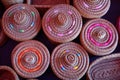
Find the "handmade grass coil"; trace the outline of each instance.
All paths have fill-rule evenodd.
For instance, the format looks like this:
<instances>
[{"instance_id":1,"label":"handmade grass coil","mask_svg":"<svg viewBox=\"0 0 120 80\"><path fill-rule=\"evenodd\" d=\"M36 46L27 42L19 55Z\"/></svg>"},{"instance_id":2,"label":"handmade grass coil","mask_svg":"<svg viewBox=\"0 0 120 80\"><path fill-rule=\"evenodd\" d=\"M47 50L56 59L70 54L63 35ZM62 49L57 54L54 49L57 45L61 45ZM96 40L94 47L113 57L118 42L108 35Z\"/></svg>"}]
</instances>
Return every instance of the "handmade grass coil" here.
<instances>
[{"instance_id":1,"label":"handmade grass coil","mask_svg":"<svg viewBox=\"0 0 120 80\"><path fill-rule=\"evenodd\" d=\"M80 36L80 39L81 43L88 52L94 55L100 55L98 56L105 55L112 53L116 48L118 43L118 35L117 31L114 26L113 24L108 21L104 19L94 19L89 21L88 21L84 26Z\"/></svg>"},{"instance_id":2,"label":"handmade grass coil","mask_svg":"<svg viewBox=\"0 0 120 80\"><path fill-rule=\"evenodd\" d=\"M43 17L42 23L42 27L44 32L49 39L54 42L58 43L62 43L71 41L76 38L79 34L81 30L82 26L82 20L81 16L77 10L73 7L69 5L65 4L60 4L58 5L57 5L51 8L47 11Z\"/></svg>"},{"instance_id":3,"label":"handmade grass coil","mask_svg":"<svg viewBox=\"0 0 120 80\"><path fill-rule=\"evenodd\" d=\"M89 65L89 57L87 53L79 44L73 42L69 42L67 43L61 44L54 49L51 56L51 66L53 71L60 79L65 80L78 80L82 77L83 77L87 70Z\"/></svg>"},{"instance_id":4,"label":"handmade grass coil","mask_svg":"<svg viewBox=\"0 0 120 80\"><path fill-rule=\"evenodd\" d=\"M19 80L19 78L14 70L8 66L0 66L0 80Z\"/></svg>"},{"instance_id":5,"label":"handmade grass coil","mask_svg":"<svg viewBox=\"0 0 120 80\"><path fill-rule=\"evenodd\" d=\"M120 15L117 20L117 25L116 25L119 36L120 38ZM120 39L119 37L119 41L120 43Z\"/></svg>"},{"instance_id":6,"label":"handmade grass coil","mask_svg":"<svg viewBox=\"0 0 120 80\"><path fill-rule=\"evenodd\" d=\"M98 18L104 16L108 11L110 7L111 1L109 0L75 0L73 1L74 3L75 8L76 7L83 17L88 18Z\"/></svg>"},{"instance_id":7,"label":"handmade grass coil","mask_svg":"<svg viewBox=\"0 0 120 80\"><path fill-rule=\"evenodd\" d=\"M40 30L41 26L41 22L39 21L41 21L39 13L35 8L29 5L25 4L18 4L14 5L7 9L4 14L2 20L2 24L4 32L11 38L14 40L19 41L23 41L31 39L35 37Z\"/></svg>"},{"instance_id":8,"label":"handmade grass coil","mask_svg":"<svg viewBox=\"0 0 120 80\"><path fill-rule=\"evenodd\" d=\"M23 3L23 0L1 0L5 7L7 8L15 4L17 4L20 3L18 4Z\"/></svg>"},{"instance_id":9,"label":"handmade grass coil","mask_svg":"<svg viewBox=\"0 0 120 80\"><path fill-rule=\"evenodd\" d=\"M13 66L16 71L21 77L28 78L33 78L41 76L46 70L48 68L50 60L50 55L48 49L40 42L33 40L29 40L24 42L23 42L19 44L13 49L11 57L12 63Z\"/></svg>"},{"instance_id":10,"label":"handmade grass coil","mask_svg":"<svg viewBox=\"0 0 120 80\"><path fill-rule=\"evenodd\" d=\"M91 80L119 80L120 78L120 66L119 68L120 64L120 54L118 53L116 54L114 54L102 57L94 61L89 67L87 74L88 79Z\"/></svg>"}]
</instances>

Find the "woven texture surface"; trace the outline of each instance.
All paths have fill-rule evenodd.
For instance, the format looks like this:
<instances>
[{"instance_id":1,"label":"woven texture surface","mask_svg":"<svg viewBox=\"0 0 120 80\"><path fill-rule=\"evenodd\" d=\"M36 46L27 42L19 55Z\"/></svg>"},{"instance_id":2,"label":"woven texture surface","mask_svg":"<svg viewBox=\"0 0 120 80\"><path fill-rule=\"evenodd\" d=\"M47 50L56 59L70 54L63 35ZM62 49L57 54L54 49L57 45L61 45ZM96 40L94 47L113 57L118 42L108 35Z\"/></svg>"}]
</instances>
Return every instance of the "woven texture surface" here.
<instances>
[{"instance_id":1,"label":"woven texture surface","mask_svg":"<svg viewBox=\"0 0 120 80\"><path fill-rule=\"evenodd\" d=\"M61 44L54 49L51 56L51 66L53 71L60 79L65 80L78 80L83 77L87 70L89 65L89 57L86 51L78 44L73 42L71 42L67 43Z\"/></svg>"},{"instance_id":2,"label":"woven texture surface","mask_svg":"<svg viewBox=\"0 0 120 80\"><path fill-rule=\"evenodd\" d=\"M84 26L82 31L80 35L80 39L81 43L87 51L94 55L100 55L98 56L103 55L104 55L112 53L116 48L118 43L118 35L117 31L114 26L113 24L108 21L104 19L95 19L88 21Z\"/></svg>"},{"instance_id":3,"label":"woven texture surface","mask_svg":"<svg viewBox=\"0 0 120 80\"><path fill-rule=\"evenodd\" d=\"M73 7L69 5L64 4L60 4L60 5L55 6L48 10L43 17L42 24L43 30L46 35L51 41L61 43L72 41L74 39L78 36L81 30L82 26L82 20L81 16L77 10Z\"/></svg>"},{"instance_id":4,"label":"woven texture surface","mask_svg":"<svg viewBox=\"0 0 120 80\"><path fill-rule=\"evenodd\" d=\"M39 21L41 21L39 13L35 8L29 5L25 4L17 4L15 5L14 5L7 9L4 14L2 20L2 24L4 32L11 38L17 41L22 41L31 39L35 37L40 30L41 26L41 22Z\"/></svg>"},{"instance_id":5,"label":"woven texture surface","mask_svg":"<svg viewBox=\"0 0 120 80\"><path fill-rule=\"evenodd\" d=\"M48 49L40 42L33 40L28 40L30 41L26 41L19 44L13 49L11 57L12 63L13 66L17 73L21 76L25 78L34 78L40 76L45 72L48 67L50 60L50 55Z\"/></svg>"}]
</instances>

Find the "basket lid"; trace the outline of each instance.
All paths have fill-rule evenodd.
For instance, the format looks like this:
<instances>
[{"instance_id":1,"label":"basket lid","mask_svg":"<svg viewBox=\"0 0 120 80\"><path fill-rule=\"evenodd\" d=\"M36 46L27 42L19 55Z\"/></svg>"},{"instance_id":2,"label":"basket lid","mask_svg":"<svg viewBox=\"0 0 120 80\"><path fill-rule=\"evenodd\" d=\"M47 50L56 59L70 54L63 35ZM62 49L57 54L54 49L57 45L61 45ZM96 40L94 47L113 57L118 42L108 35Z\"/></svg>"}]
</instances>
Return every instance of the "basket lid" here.
<instances>
[{"instance_id":1,"label":"basket lid","mask_svg":"<svg viewBox=\"0 0 120 80\"><path fill-rule=\"evenodd\" d=\"M57 5L51 8L47 11L43 17L42 24L43 30L48 38L54 42L61 43L72 41L74 39L78 36L81 30L82 26L82 20L81 16L77 10L73 7L69 5L65 4L60 4L58 5Z\"/></svg>"},{"instance_id":2,"label":"basket lid","mask_svg":"<svg viewBox=\"0 0 120 80\"><path fill-rule=\"evenodd\" d=\"M87 70L89 65L89 57L87 53L79 44L73 42L69 42L67 43L61 44L56 47L53 51L51 57L51 66L53 71L60 79L65 80L78 80L83 77Z\"/></svg>"},{"instance_id":3,"label":"basket lid","mask_svg":"<svg viewBox=\"0 0 120 80\"><path fill-rule=\"evenodd\" d=\"M101 17L107 13L110 7L110 0L74 0L74 6L76 7L83 17L88 18L97 18Z\"/></svg>"},{"instance_id":4,"label":"basket lid","mask_svg":"<svg viewBox=\"0 0 120 80\"><path fill-rule=\"evenodd\" d=\"M40 24L41 24L40 20L40 16L38 11L33 7L29 5L25 4L18 4L14 5L7 9L3 15L2 22L3 29L6 34L11 38L17 41L22 41L31 39L36 36L39 31L41 27Z\"/></svg>"},{"instance_id":5,"label":"basket lid","mask_svg":"<svg viewBox=\"0 0 120 80\"><path fill-rule=\"evenodd\" d=\"M120 64L120 53L116 53L118 54L114 54L106 56L99 58L92 62L92 63L89 67L87 74L88 80L119 80L120 78L120 66L119 68Z\"/></svg>"},{"instance_id":6,"label":"basket lid","mask_svg":"<svg viewBox=\"0 0 120 80\"><path fill-rule=\"evenodd\" d=\"M84 26L80 36L81 43L87 51L94 55L100 55L98 56L103 55L109 54L113 52L117 46L118 40L118 34L116 29L113 24L108 21L104 19L95 19L88 21Z\"/></svg>"},{"instance_id":7,"label":"basket lid","mask_svg":"<svg viewBox=\"0 0 120 80\"><path fill-rule=\"evenodd\" d=\"M12 55L12 64L17 73L21 76L25 78L33 78L41 76L47 69L49 65L50 59L50 55L48 49L40 42L33 40L30 40L23 42L19 44L13 49L12 53L11 57Z\"/></svg>"},{"instance_id":8,"label":"basket lid","mask_svg":"<svg viewBox=\"0 0 120 80\"><path fill-rule=\"evenodd\" d=\"M19 80L19 78L15 71L13 69L8 66L0 66L0 80Z\"/></svg>"}]
</instances>

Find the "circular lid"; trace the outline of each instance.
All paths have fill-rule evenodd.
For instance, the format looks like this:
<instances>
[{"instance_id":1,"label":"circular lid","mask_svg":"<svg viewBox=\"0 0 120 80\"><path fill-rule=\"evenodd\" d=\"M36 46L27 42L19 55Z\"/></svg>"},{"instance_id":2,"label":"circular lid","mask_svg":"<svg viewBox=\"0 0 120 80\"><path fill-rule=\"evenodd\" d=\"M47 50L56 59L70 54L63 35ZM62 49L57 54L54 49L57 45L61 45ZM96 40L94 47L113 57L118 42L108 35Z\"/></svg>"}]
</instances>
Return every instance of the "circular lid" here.
<instances>
[{"instance_id":1,"label":"circular lid","mask_svg":"<svg viewBox=\"0 0 120 80\"><path fill-rule=\"evenodd\" d=\"M6 42L7 38L7 37L2 29L1 20L0 18L0 46L1 46Z\"/></svg>"},{"instance_id":2,"label":"circular lid","mask_svg":"<svg viewBox=\"0 0 120 80\"><path fill-rule=\"evenodd\" d=\"M88 18L96 18L101 17L107 13L110 7L110 0L74 0L74 6L76 7L83 17Z\"/></svg>"},{"instance_id":3,"label":"circular lid","mask_svg":"<svg viewBox=\"0 0 120 80\"><path fill-rule=\"evenodd\" d=\"M118 40L118 35L117 31L114 26L113 24L106 20L102 19L94 19L89 21L85 24L80 36L81 43L87 51L94 55L104 55L109 54L114 51L117 46Z\"/></svg>"},{"instance_id":4,"label":"circular lid","mask_svg":"<svg viewBox=\"0 0 120 80\"><path fill-rule=\"evenodd\" d=\"M7 66L0 66L0 80L19 80L19 79L15 71L11 68Z\"/></svg>"},{"instance_id":5,"label":"circular lid","mask_svg":"<svg viewBox=\"0 0 120 80\"><path fill-rule=\"evenodd\" d=\"M29 5L25 4L17 4L15 5L14 5L7 9L3 15L2 22L3 29L8 36L13 39L17 41L22 41L26 40L31 39L36 36L40 29L41 28L40 23L41 23L40 20L40 16L38 11L33 7Z\"/></svg>"},{"instance_id":6,"label":"circular lid","mask_svg":"<svg viewBox=\"0 0 120 80\"><path fill-rule=\"evenodd\" d=\"M88 80L119 80L120 78L120 66L119 68L120 64L119 66L120 62L120 53L116 53L118 54L114 54L102 57L98 59L93 62L92 63L89 67L87 74Z\"/></svg>"},{"instance_id":7,"label":"circular lid","mask_svg":"<svg viewBox=\"0 0 120 80\"><path fill-rule=\"evenodd\" d=\"M11 56L12 62L12 64L17 73L21 76L25 78L34 78L40 76L45 72L49 65L50 59L50 55L48 49L41 43L37 41L33 40L30 40L23 42L19 44L13 49L12 54L12 58Z\"/></svg>"},{"instance_id":8,"label":"circular lid","mask_svg":"<svg viewBox=\"0 0 120 80\"><path fill-rule=\"evenodd\" d=\"M87 53L79 44L71 42L67 43L65 43L58 46L53 50L51 57L51 66L54 73L60 78L64 80L78 80L82 77L83 77L87 70L89 65L89 57Z\"/></svg>"},{"instance_id":9,"label":"circular lid","mask_svg":"<svg viewBox=\"0 0 120 80\"><path fill-rule=\"evenodd\" d=\"M43 17L42 24L43 30L48 38L53 41L59 43L67 42L71 41L76 38L79 34L81 30L82 26L82 20L81 16L77 10L73 7L69 5L65 4L61 4L57 5L51 8L47 11Z\"/></svg>"}]
</instances>

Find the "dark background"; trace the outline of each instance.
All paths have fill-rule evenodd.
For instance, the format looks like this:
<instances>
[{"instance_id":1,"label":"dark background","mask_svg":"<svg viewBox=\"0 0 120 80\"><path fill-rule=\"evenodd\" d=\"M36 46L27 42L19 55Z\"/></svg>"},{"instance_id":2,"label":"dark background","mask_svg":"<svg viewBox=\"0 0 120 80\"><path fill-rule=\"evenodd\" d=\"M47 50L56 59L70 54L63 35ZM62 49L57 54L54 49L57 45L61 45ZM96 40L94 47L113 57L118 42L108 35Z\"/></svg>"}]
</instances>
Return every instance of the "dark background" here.
<instances>
[{"instance_id":1,"label":"dark background","mask_svg":"<svg viewBox=\"0 0 120 80\"><path fill-rule=\"evenodd\" d=\"M8 39L4 45L0 47L0 65L6 65L12 67L11 61L10 57L11 59L11 53L13 49L19 42L17 42L13 40L8 38ZM116 26L116 24L118 16L120 16L120 0L111 0L111 6L109 10L106 15L102 17L102 18L106 19L112 23ZM52 44L47 38L41 29L39 33L34 39L35 40L37 40L41 42L49 49L50 53L51 54L53 50L56 46L57 45ZM60 80L60 79L56 77L52 71L50 65L49 67L45 73L41 76L36 79L43 80ZM5 10L4 6L1 4L1 1L0 3L0 16L2 19L2 16ZM112 54L119 52L120 52L120 44L118 44L117 48L115 50ZM99 57L95 56L89 55L90 57L90 62L91 62L97 58ZM74 40L72 41L78 43L80 44L79 37L79 36ZM86 75L80 80L85 80ZM85 23L86 21L87 20L83 18L83 22ZM24 79L19 76L21 80L22 80ZM72 6L72 1L70 2L71 4ZM40 14L42 15L41 12Z\"/></svg>"}]
</instances>

